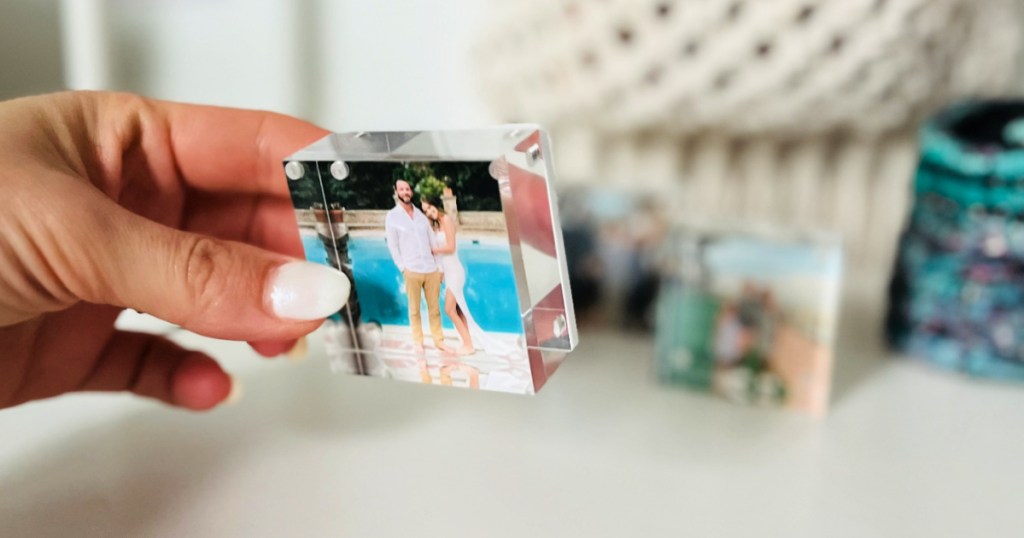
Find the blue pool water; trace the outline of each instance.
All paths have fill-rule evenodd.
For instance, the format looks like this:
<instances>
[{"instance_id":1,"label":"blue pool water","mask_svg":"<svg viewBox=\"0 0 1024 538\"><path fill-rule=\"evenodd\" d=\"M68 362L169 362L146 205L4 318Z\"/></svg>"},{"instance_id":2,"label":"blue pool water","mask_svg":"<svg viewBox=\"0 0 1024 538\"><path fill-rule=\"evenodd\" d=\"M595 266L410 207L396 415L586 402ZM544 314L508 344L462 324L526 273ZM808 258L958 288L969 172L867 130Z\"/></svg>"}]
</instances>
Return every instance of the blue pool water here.
<instances>
[{"instance_id":1,"label":"blue pool water","mask_svg":"<svg viewBox=\"0 0 1024 538\"><path fill-rule=\"evenodd\" d=\"M510 251L508 246L459 241L459 256L468 273L464 291L468 306L478 324L486 331L513 333L522 333L515 279L513 274ZM350 238L349 253L352 260L355 286L359 299L362 321L375 321L382 324L405 325L409 323L403 279L392 261L384 238ZM326 251L316 235L303 234L302 238L307 260L327 265ZM452 328L451 320L443 313L443 327Z\"/></svg>"}]
</instances>

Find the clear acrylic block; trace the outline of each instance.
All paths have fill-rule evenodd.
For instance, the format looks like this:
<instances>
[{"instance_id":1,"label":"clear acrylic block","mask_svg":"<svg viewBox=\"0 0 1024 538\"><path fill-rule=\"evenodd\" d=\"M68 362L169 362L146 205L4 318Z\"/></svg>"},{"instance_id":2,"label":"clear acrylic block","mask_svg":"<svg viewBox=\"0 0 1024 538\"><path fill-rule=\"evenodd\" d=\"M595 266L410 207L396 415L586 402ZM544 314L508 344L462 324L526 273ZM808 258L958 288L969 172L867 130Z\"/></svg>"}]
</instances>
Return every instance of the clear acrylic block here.
<instances>
[{"instance_id":1,"label":"clear acrylic block","mask_svg":"<svg viewBox=\"0 0 1024 538\"><path fill-rule=\"evenodd\" d=\"M578 339L554 189L550 145L546 132L533 125L513 125L473 130L331 134L286 159L284 166L307 258L342 270L354 284L348 306L326 321L327 352L334 371L427 383L531 394L540 388Z\"/></svg>"},{"instance_id":2,"label":"clear acrylic block","mask_svg":"<svg viewBox=\"0 0 1024 538\"><path fill-rule=\"evenodd\" d=\"M838 315L843 254L838 239L824 234L798 233L761 228L756 230L708 225L678 227L666 243L664 269L656 318L656 374L662 382L716 393L733 402L764 406L784 406L822 417L828 408L832 369L834 335Z\"/></svg>"}]
</instances>

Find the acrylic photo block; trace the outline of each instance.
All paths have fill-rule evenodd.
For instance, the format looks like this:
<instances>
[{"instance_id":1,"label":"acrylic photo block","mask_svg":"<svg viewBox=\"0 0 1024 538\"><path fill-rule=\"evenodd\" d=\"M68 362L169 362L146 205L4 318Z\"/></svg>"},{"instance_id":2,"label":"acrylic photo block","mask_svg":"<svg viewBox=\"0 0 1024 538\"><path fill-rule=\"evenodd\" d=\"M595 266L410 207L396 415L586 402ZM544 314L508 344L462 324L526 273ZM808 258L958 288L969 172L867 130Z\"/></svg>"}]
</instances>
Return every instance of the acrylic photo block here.
<instances>
[{"instance_id":1,"label":"acrylic photo block","mask_svg":"<svg viewBox=\"0 0 1024 538\"><path fill-rule=\"evenodd\" d=\"M665 249L664 276L656 309L656 374L662 382L716 393L734 402L753 405L789 407L817 416L824 415L828 407L833 357L833 345L840 295L842 255L836 239L760 231L756 232L691 228L674 229Z\"/></svg>"},{"instance_id":2,"label":"acrylic photo block","mask_svg":"<svg viewBox=\"0 0 1024 538\"><path fill-rule=\"evenodd\" d=\"M325 323L326 348L333 371L417 382L532 395L540 389L578 340L554 189L550 146L547 135L535 125L512 125L475 130L331 134L284 160L284 167L307 259L342 270L354 283L348 305Z\"/></svg>"}]
</instances>

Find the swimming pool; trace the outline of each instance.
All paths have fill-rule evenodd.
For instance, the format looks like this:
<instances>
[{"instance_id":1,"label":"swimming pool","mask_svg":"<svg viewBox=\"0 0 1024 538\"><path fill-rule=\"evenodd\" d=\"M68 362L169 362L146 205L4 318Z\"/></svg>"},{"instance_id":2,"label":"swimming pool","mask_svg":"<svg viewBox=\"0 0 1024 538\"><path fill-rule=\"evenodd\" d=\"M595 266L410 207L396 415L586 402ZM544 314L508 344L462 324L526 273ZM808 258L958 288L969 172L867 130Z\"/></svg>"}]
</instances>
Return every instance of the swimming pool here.
<instances>
[{"instance_id":1,"label":"swimming pool","mask_svg":"<svg viewBox=\"0 0 1024 538\"><path fill-rule=\"evenodd\" d=\"M509 247L505 245L459 240L459 256L468 273L464 291L469 309L477 323L486 331L522 334L523 331ZM392 261L384 238L359 237L349 239L349 252L353 266L354 279L363 321L375 321L385 325L405 325L409 323L403 279ZM302 238L307 260L327 265L326 251L315 234L303 233ZM453 328L450 319L442 314L444 328Z\"/></svg>"}]
</instances>

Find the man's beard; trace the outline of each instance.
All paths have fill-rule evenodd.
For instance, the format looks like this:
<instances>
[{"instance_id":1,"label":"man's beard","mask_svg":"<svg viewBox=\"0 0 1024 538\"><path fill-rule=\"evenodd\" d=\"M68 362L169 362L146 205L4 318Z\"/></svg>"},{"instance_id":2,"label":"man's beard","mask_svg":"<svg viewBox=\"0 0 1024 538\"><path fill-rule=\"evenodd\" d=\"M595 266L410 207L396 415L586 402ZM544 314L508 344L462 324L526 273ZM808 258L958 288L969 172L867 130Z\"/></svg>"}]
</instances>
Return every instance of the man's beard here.
<instances>
[{"instance_id":1,"label":"man's beard","mask_svg":"<svg viewBox=\"0 0 1024 538\"><path fill-rule=\"evenodd\" d=\"M401 202L405 204L411 204L412 202L412 196L410 195L406 197L399 195L398 197Z\"/></svg>"}]
</instances>

